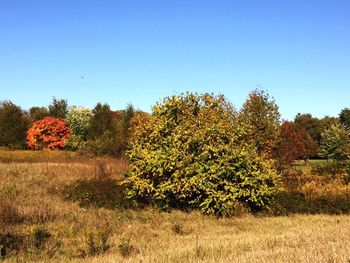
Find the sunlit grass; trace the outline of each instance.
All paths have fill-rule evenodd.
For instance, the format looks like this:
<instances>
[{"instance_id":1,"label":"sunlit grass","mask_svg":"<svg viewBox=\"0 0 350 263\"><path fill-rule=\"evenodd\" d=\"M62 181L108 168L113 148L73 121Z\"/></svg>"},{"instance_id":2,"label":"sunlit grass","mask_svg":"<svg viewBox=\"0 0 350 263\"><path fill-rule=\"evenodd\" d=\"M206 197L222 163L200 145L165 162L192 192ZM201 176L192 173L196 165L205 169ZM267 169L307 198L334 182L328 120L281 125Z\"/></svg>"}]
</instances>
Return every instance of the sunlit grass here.
<instances>
[{"instance_id":1,"label":"sunlit grass","mask_svg":"<svg viewBox=\"0 0 350 263\"><path fill-rule=\"evenodd\" d=\"M274 217L245 215L234 218L220 218L205 216L197 212L186 213L179 211L163 213L151 208L137 208L125 201L118 184L123 178L122 174L128 166L124 160L87 158L79 156L74 153L56 152L15 152L1 151L0 166L0 234L10 233L23 238L23 243L18 252L9 255L4 262L166 262L349 262L350 255L350 215L298 215ZM36 248L34 239L47 230L51 237L39 239L40 248Z\"/></svg>"}]
</instances>

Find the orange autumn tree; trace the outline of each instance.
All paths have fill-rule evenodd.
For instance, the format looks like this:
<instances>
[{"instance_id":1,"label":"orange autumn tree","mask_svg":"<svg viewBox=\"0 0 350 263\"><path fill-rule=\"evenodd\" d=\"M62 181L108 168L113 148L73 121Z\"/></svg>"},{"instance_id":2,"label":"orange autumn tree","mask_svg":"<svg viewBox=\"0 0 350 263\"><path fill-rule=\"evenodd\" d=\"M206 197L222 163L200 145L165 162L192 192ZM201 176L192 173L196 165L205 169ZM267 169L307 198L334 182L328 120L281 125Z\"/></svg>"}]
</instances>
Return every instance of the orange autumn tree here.
<instances>
[{"instance_id":1,"label":"orange autumn tree","mask_svg":"<svg viewBox=\"0 0 350 263\"><path fill-rule=\"evenodd\" d=\"M52 149L62 149L64 146L65 140L69 138L72 134L71 130L68 127L67 122L63 119L50 117L46 117L41 120L34 122L31 128L27 132L27 144L29 148L36 149L41 149L45 148Z\"/></svg>"}]
</instances>

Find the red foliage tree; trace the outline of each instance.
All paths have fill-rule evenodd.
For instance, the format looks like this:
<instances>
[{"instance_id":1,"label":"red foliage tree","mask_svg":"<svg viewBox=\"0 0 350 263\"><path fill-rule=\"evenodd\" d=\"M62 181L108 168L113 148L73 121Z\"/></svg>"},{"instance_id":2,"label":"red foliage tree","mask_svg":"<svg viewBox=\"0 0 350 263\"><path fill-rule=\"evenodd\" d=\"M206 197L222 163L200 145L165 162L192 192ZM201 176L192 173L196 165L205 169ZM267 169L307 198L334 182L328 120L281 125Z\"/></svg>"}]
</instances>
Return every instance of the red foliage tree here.
<instances>
[{"instance_id":1,"label":"red foliage tree","mask_svg":"<svg viewBox=\"0 0 350 263\"><path fill-rule=\"evenodd\" d=\"M293 163L293 161L299 158L304 159L307 155L306 151L307 151L305 143L304 144L303 134L295 129L294 128L291 122L284 121L281 126L280 135L280 139L277 150L276 154L277 154L276 158L281 166L289 165Z\"/></svg>"},{"instance_id":2,"label":"red foliage tree","mask_svg":"<svg viewBox=\"0 0 350 263\"><path fill-rule=\"evenodd\" d=\"M52 149L63 149L65 140L72 135L71 131L68 127L67 122L63 119L50 117L46 117L41 120L34 122L31 128L27 132L27 144L30 148L35 149L41 149L45 148Z\"/></svg>"}]
</instances>

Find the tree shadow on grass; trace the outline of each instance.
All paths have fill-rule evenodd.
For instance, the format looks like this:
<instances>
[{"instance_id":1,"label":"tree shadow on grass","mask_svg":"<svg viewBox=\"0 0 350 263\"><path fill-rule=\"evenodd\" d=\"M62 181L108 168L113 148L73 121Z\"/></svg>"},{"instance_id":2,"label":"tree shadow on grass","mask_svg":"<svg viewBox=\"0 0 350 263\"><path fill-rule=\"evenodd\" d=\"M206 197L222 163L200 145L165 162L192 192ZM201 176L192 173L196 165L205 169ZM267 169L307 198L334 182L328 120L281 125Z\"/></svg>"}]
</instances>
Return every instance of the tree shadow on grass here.
<instances>
[{"instance_id":1,"label":"tree shadow on grass","mask_svg":"<svg viewBox=\"0 0 350 263\"><path fill-rule=\"evenodd\" d=\"M66 201L70 201L79 202L80 207L94 207L110 209L127 208L132 208L132 203L125 198L125 186L121 185L115 180L107 178L106 179L94 178L87 180L80 180L76 181L71 184L64 186L61 192L63 196Z\"/></svg>"}]
</instances>

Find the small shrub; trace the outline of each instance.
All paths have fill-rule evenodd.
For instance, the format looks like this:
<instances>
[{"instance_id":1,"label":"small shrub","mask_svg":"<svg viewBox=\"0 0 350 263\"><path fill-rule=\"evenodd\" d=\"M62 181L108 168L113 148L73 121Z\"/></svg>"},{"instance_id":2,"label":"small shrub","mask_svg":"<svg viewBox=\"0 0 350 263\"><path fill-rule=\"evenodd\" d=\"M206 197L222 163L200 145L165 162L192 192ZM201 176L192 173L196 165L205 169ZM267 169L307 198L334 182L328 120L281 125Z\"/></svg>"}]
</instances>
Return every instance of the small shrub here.
<instances>
[{"instance_id":1,"label":"small shrub","mask_svg":"<svg viewBox=\"0 0 350 263\"><path fill-rule=\"evenodd\" d=\"M51 234L44 226L40 225L34 227L29 237L30 240L29 241L31 245L34 249L38 250L43 247L43 246L48 240L51 236Z\"/></svg>"},{"instance_id":2,"label":"small shrub","mask_svg":"<svg viewBox=\"0 0 350 263\"><path fill-rule=\"evenodd\" d=\"M134 246L131 244L130 239L121 239L118 246L118 250L121 256L125 257L129 257L135 250Z\"/></svg>"},{"instance_id":3,"label":"small shrub","mask_svg":"<svg viewBox=\"0 0 350 263\"><path fill-rule=\"evenodd\" d=\"M64 146L66 150L71 151L76 151L81 149L85 147L84 146L86 142L82 140L82 138L74 134L68 138L65 142L65 144Z\"/></svg>"},{"instance_id":4,"label":"small shrub","mask_svg":"<svg viewBox=\"0 0 350 263\"><path fill-rule=\"evenodd\" d=\"M37 199L35 203L37 204L34 206L26 207L22 209L23 213L24 220L27 222L34 224L42 224L47 222L51 222L55 220L57 216L57 214L53 207L49 204L39 199Z\"/></svg>"},{"instance_id":5,"label":"small shrub","mask_svg":"<svg viewBox=\"0 0 350 263\"><path fill-rule=\"evenodd\" d=\"M24 241L23 237L15 234L9 233L0 233L0 260L2 260L14 254L17 254L22 248Z\"/></svg>"},{"instance_id":6,"label":"small shrub","mask_svg":"<svg viewBox=\"0 0 350 263\"><path fill-rule=\"evenodd\" d=\"M100 228L88 229L84 235L83 236L83 241L85 245L85 246L82 250L82 256L95 256L103 253L107 251L111 246L109 239L110 239L111 233L110 229L109 228L105 226Z\"/></svg>"},{"instance_id":7,"label":"small shrub","mask_svg":"<svg viewBox=\"0 0 350 263\"><path fill-rule=\"evenodd\" d=\"M179 223L174 223L171 228L174 233L178 235L183 235L185 233L183 225Z\"/></svg>"},{"instance_id":8,"label":"small shrub","mask_svg":"<svg viewBox=\"0 0 350 263\"><path fill-rule=\"evenodd\" d=\"M109 131L106 131L105 133L98 137L89 139L85 142L79 146L79 151L88 155L101 156L118 156L118 152L119 144L117 140L116 142L115 134Z\"/></svg>"},{"instance_id":9,"label":"small shrub","mask_svg":"<svg viewBox=\"0 0 350 263\"><path fill-rule=\"evenodd\" d=\"M0 198L0 225L4 225L17 224L22 222L23 221L23 217L19 211L18 207L17 206L14 202L4 198Z\"/></svg>"},{"instance_id":10,"label":"small shrub","mask_svg":"<svg viewBox=\"0 0 350 263\"><path fill-rule=\"evenodd\" d=\"M103 179L107 179L110 175L103 161L99 160L96 160L94 168L94 174L96 178Z\"/></svg>"},{"instance_id":11,"label":"small shrub","mask_svg":"<svg viewBox=\"0 0 350 263\"><path fill-rule=\"evenodd\" d=\"M0 192L0 197L9 198L7 199L12 199L16 197L17 197L20 192L20 191L17 186L18 185L13 184L12 185L8 185L1 189Z\"/></svg>"}]
</instances>

